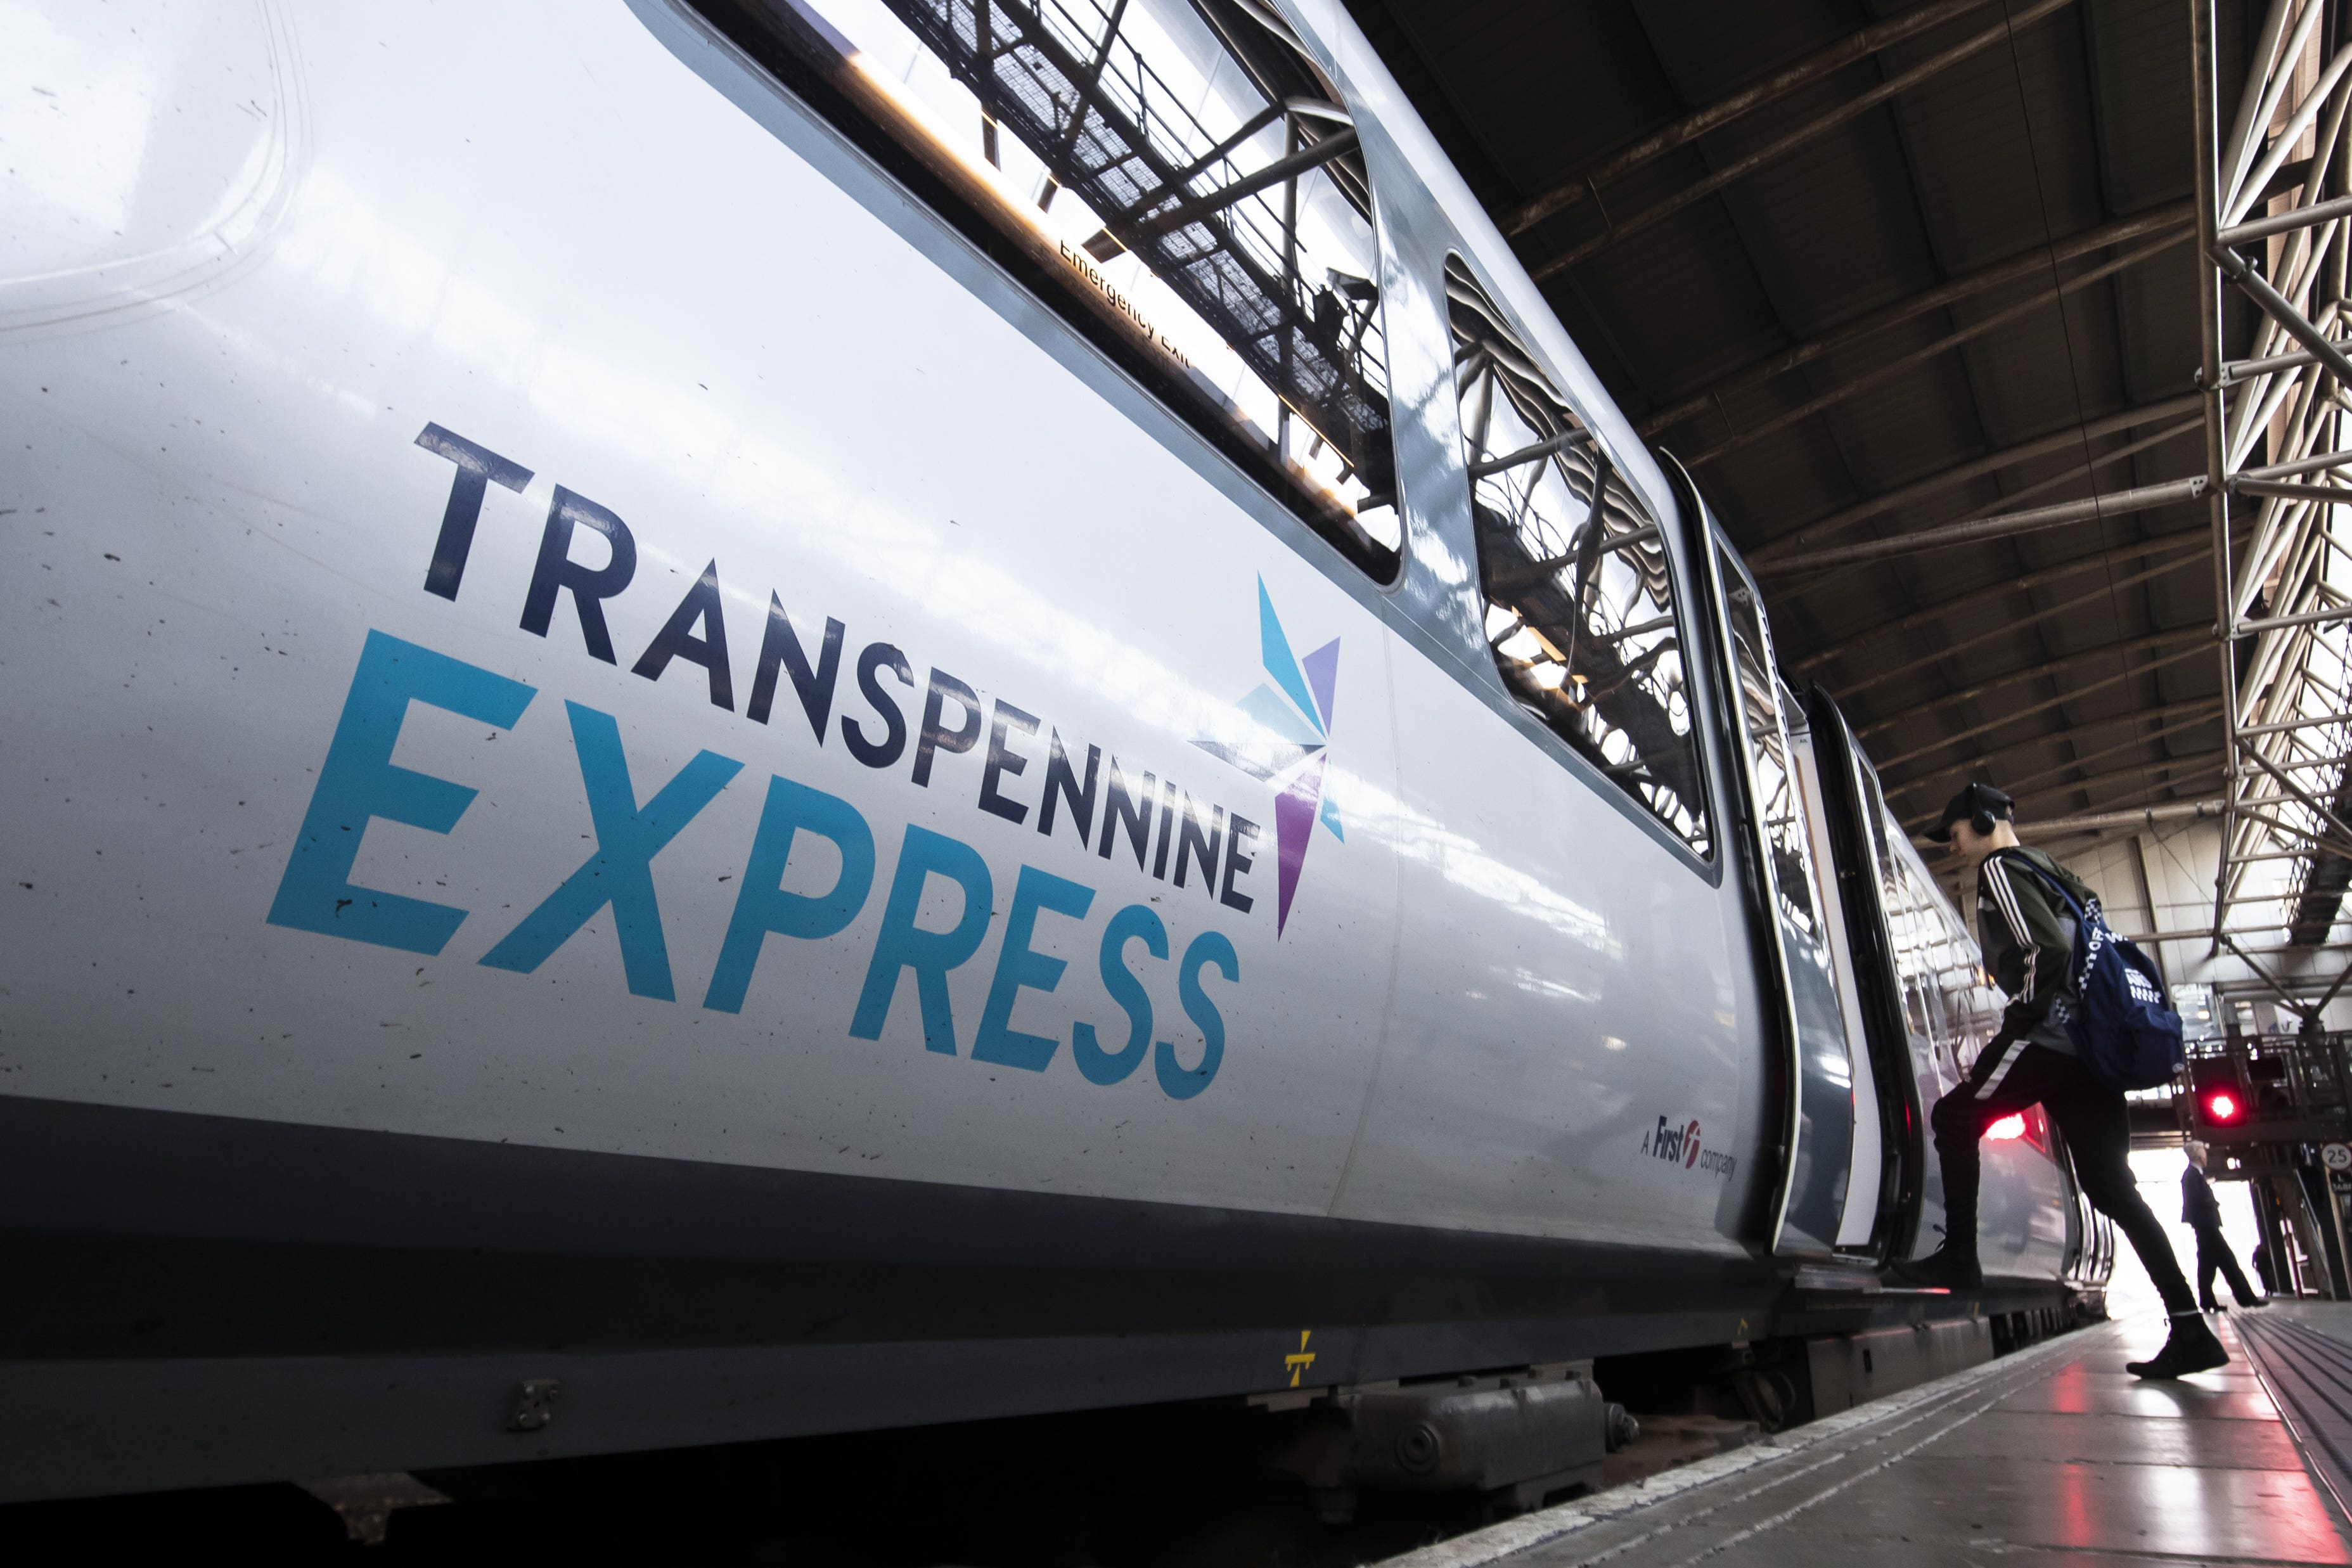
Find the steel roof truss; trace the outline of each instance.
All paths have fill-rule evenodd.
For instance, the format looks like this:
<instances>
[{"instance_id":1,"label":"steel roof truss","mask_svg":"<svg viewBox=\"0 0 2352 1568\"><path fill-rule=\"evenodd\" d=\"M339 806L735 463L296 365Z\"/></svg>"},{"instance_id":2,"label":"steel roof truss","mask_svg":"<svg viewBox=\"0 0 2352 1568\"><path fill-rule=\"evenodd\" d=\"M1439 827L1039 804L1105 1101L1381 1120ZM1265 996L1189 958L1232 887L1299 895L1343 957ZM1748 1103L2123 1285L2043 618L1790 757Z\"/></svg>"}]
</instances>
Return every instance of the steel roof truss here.
<instances>
[{"instance_id":1,"label":"steel roof truss","mask_svg":"<svg viewBox=\"0 0 2352 1568\"><path fill-rule=\"evenodd\" d=\"M2346 192L2344 132L2352 107L2352 49L2326 22L2326 0L2273 0L2265 16L2231 126L2220 135L2213 0L2191 0L2200 362L2207 433L2206 489L2223 683L2228 800L2209 937L2275 984L2275 979L2232 938L2249 902L2281 914L2294 950L2320 943L2338 900L2313 881L2320 858L2352 858L2352 826L2347 825L2344 671L2352 658L2352 575L2346 574L2347 435L2343 388L2352 385L2352 355L2339 339L2352 195ZM2223 365L2219 290L2224 279L2259 308L2255 340L2244 358ZM2303 157L2302 181L2274 196L2278 174ZM2281 879L2247 874L2284 859L2300 868Z\"/></svg>"}]
</instances>

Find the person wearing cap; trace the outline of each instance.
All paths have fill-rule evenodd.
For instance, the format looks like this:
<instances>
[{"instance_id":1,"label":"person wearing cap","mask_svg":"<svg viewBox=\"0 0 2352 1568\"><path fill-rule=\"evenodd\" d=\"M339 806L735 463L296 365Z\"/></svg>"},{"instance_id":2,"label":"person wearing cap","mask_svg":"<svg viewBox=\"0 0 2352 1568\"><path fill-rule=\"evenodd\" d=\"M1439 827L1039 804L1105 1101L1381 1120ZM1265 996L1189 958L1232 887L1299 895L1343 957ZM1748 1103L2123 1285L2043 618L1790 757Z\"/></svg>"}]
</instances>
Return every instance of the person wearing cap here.
<instances>
[{"instance_id":1,"label":"person wearing cap","mask_svg":"<svg viewBox=\"0 0 2352 1568\"><path fill-rule=\"evenodd\" d=\"M2263 1304L2238 1263L2223 1232L2220 1205L2206 1173L2210 1151L2204 1142L2190 1139L2186 1145L2187 1162L2181 1178L2183 1201L2182 1222L2191 1227L2197 1240L2196 1280L2199 1303L2206 1312L2221 1310L2213 1290L2217 1271L2227 1280L2240 1307L2252 1307Z\"/></svg>"},{"instance_id":2,"label":"person wearing cap","mask_svg":"<svg viewBox=\"0 0 2352 1568\"><path fill-rule=\"evenodd\" d=\"M1977 1253L1977 1211L1980 1180L1979 1139L1994 1122L2040 1103L2063 1135L2084 1196L2125 1234L2162 1297L2169 1316L2169 1337L2156 1357L2126 1366L2141 1377L2169 1378L2224 1365L2230 1358L2198 1308L2162 1226L2141 1196L2128 1163L2129 1128L2125 1096L2095 1080L2083 1064L2066 1025L2076 921L2042 877L2053 879L2086 907L2096 895L2045 852L2022 847L2015 832L2011 797L1987 784L1973 782L1952 797L1931 837L1948 846L1977 871L1979 940L1985 967L2011 999L1998 1032L1979 1054L1965 1080L1942 1097L1929 1117L1943 1177L1947 1227L1944 1244L1926 1258L1893 1266L1895 1276L1913 1285L1954 1289L1979 1289L1984 1281Z\"/></svg>"}]
</instances>

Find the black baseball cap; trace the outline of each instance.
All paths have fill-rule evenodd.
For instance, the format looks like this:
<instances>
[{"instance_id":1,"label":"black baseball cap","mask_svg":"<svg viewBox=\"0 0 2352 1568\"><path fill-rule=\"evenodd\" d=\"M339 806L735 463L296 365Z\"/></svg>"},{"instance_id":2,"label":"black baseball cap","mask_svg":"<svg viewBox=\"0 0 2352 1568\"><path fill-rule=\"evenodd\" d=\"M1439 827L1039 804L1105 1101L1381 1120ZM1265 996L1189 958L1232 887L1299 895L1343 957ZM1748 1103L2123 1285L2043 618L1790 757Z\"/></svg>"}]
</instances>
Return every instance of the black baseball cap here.
<instances>
[{"instance_id":1,"label":"black baseball cap","mask_svg":"<svg viewBox=\"0 0 2352 1568\"><path fill-rule=\"evenodd\" d=\"M1989 784L1972 782L1957 793L1946 805L1936 827L1927 837L1938 843L1950 843L1952 824L1982 813L2002 820L2012 818L2014 805L2012 797Z\"/></svg>"}]
</instances>

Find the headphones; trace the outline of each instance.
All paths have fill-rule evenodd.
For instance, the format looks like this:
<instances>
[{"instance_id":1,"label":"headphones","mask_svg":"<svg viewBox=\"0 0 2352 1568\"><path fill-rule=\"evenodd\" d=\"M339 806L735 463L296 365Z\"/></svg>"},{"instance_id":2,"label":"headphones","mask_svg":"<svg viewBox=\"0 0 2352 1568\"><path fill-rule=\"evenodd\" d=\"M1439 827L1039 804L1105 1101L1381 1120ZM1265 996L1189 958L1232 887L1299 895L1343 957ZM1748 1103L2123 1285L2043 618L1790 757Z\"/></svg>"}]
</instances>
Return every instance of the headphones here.
<instances>
[{"instance_id":1,"label":"headphones","mask_svg":"<svg viewBox=\"0 0 2352 1568\"><path fill-rule=\"evenodd\" d=\"M1990 785L1973 783L1969 787L1972 809L1968 821L1979 837L1990 837L1999 821L2007 819L2014 805L2012 798Z\"/></svg>"}]
</instances>

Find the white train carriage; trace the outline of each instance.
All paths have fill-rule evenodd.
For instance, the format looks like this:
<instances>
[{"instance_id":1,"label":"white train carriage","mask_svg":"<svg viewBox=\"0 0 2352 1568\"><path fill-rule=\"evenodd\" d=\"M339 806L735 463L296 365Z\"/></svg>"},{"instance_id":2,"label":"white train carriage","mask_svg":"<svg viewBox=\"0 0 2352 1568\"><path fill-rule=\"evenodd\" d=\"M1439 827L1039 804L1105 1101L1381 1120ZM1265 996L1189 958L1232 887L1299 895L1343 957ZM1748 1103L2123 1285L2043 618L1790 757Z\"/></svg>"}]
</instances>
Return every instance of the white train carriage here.
<instances>
[{"instance_id":1,"label":"white train carriage","mask_svg":"<svg viewBox=\"0 0 2352 1568\"><path fill-rule=\"evenodd\" d=\"M0 948L0 1215L13 1280L0 1366L0 1493L16 1498L467 1463L1349 1384L1747 1339L1786 1314L1802 1265L1861 1270L1931 1247L1940 1208L1920 1129L1988 1022L1968 935L1915 858L1826 696L1789 689L1752 581L1686 481L1647 452L1333 0L617 0L375 9L268 0L91 6L14 0L0 101L0 380L6 942ZM1984 1260L2019 1300L2103 1278L2102 1247L2040 1122L1989 1150Z\"/></svg>"}]
</instances>

